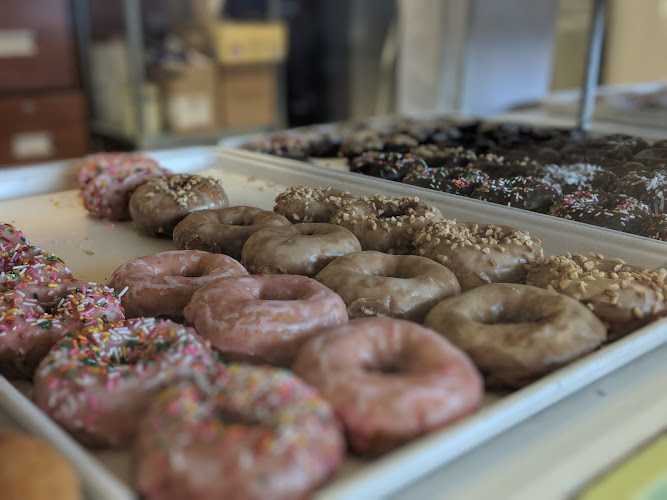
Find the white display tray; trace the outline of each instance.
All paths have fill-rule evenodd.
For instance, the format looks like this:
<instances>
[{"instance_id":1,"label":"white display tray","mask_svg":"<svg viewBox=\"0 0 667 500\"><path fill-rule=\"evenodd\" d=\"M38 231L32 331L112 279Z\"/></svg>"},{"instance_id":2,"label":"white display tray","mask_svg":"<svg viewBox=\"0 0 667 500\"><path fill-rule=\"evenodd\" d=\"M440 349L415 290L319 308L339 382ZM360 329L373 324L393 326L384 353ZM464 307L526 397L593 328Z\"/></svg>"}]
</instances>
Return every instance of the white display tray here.
<instances>
[{"instance_id":1,"label":"white display tray","mask_svg":"<svg viewBox=\"0 0 667 500\"><path fill-rule=\"evenodd\" d=\"M301 184L317 187L329 186L347 189L355 194L417 195L440 208L447 217L512 225L541 237L546 253L583 252L593 251L649 267L665 266L667 247L665 243L532 213L381 180L279 159L268 163L265 156L243 151L223 151L216 156L210 148L202 148L172 160L171 169L190 170L193 165L208 167L200 172L222 179L232 205L251 205L271 209L275 196L289 186ZM472 449L607 374L667 342L667 324L666 320L650 325L512 394L490 396L481 410L458 423L417 440L383 457L370 461L353 458L347 460L343 468L316 496L323 498L375 498L394 492ZM131 258L175 247L170 240L146 237L136 232L131 222L111 222L90 218L82 207L77 190L70 190L0 202L0 219L21 228L33 243L60 256L79 279L102 282L120 265ZM20 425L53 443L69 457L80 472L89 498L132 498L132 492L127 488L129 460L126 451L85 451L10 384L0 378L0 408ZM30 388L18 385L25 392Z\"/></svg>"}]
</instances>

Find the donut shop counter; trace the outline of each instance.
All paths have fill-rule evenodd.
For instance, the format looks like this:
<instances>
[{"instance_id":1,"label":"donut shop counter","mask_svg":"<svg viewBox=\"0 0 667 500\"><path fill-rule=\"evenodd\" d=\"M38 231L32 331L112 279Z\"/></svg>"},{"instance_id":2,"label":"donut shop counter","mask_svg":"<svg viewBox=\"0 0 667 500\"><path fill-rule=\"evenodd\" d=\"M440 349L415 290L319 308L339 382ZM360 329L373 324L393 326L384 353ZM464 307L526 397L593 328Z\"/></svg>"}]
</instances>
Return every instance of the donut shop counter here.
<instances>
[{"instance_id":1,"label":"donut shop counter","mask_svg":"<svg viewBox=\"0 0 667 500\"><path fill-rule=\"evenodd\" d=\"M605 488L654 489L665 473L658 469L639 478L632 471L634 456L660 453L647 447L658 440L665 427L663 419L667 405L663 389L667 379L662 368L667 360L667 327L662 319L516 392L490 392L477 415L371 460L348 457L339 472L314 494L321 498L604 498ZM664 265L664 243L598 228L588 228L518 210L457 198L367 178L352 182L347 173L319 170L308 165L274 164L206 147L149 154L172 172L196 173L218 179L227 192L229 205L252 205L271 211L275 197L297 184L348 189L354 195L382 193L387 196L419 194L420 199L457 220L474 210L476 218L495 225L502 222L540 236L545 252L582 252L589 249L653 267ZM3 221L23 230L31 243L60 257L70 268L75 278L105 284L120 265L142 255L176 248L170 240L139 233L131 222L92 218L86 213L78 189L68 189L76 167L73 162L6 170L2 196ZM20 427L54 446L76 466L87 498L129 498L130 477L126 453L83 448L27 400L32 390L28 382L3 382L0 386L0 405L3 428ZM34 173L44 172L41 184ZM32 182L27 187L24 181L28 175ZM12 197L12 190L24 197Z\"/></svg>"}]
</instances>

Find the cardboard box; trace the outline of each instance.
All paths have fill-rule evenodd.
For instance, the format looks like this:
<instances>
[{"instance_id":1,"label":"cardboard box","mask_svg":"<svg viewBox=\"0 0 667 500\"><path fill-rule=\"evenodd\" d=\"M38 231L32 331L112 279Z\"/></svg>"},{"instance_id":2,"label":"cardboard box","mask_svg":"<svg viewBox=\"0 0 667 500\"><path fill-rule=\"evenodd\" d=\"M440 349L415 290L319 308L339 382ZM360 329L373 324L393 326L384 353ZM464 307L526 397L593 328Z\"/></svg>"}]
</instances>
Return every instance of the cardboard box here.
<instances>
[{"instance_id":1,"label":"cardboard box","mask_svg":"<svg viewBox=\"0 0 667 500\"><path fill-rule=\"evenodd\" d=\"M0 164L11 164L30 163L77 157L87 154L89 142L89 127L84 95L79 89L46 93L32 93L0 98L0 116L4 117L0 122Z\"/></svg>"},{"instance_id":2,"label":"cardboard box","mask_svg":"<svg viewBox=\"0 0 667 500\"><path fill-rule=\"evenodd\" d=\"M213 48L219 62L225 65L273 63L282 62L286 57L288 48L287 31L286 25L281 22L240 22L222 21L214 24L211 33Z\"/></svg>"},{"instance_id":3,"label":"cardboard box","mask_svg":"<svg viewBox=\"0 0 667 500\"><path fill-rule=\"evenodd\" d=\"M216 115L217 71L217 64L209 58L200 55L194 62L175 66L162 66L151 70L151 79L158 85L161 90L165 123L168 130L178 133L201 132L215 130L218 126Z\"/></svg>"},{"instance_id":4,"label":"cardboard box","mask_svg":"<svg viewBox=\"0 0 667 500\"><path fill-rule=\"evenodd\" d=\"M218 100L218 119L221 126L229 128L239 128L276 125L277 117L277 78L275 65L269 64L259 65L224 66L219 67Z\"/></svg>"}]
</instances>

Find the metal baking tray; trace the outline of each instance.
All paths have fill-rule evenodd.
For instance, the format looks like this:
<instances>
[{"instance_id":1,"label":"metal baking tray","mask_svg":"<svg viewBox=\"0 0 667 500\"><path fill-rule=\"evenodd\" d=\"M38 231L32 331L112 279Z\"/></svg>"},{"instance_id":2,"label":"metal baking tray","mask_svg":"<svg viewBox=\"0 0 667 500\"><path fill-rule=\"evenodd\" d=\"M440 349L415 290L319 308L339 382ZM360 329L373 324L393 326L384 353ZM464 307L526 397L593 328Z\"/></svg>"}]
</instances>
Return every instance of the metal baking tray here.
<instances>
[{"instance_id":1,"label":"metal baking tray","mask_svg":"<svg viewBox=\"0 0 667 500\"><path fill-rule=\"evenodd\" d=\"M176 171L194 170L220 179L228 192L231 205L251 205L271 209L275 196L289 186L301 184L316 187L330 186L349 190L354 194L414 195L438 207L448 217L485 223L503 223L527 230L541 238L546 253L583 252L593 251L649 267L667 265L666 243L482 202L395 183L287 160L275 159L268 163L263 155L241 151L218 151L203 147L164 161ZM667 342L667 320L660 320L518 391L508 394L489 394L481 410L458 423L414 441L395 451L375 460L348 459L339 473L317 493L317 497L327 499L379 497L396 491L537 413L609 373ZM139 235L130 222L110 222L91 218L85 213L76 189L0 201L1 221L12 223L24 231L33 243L60 256L79 279L102 282L123 262L145 254L174 248L172 241ZM11 384L0 377L0 409L23 427L51 442L70 458L81 474L89 498L127 499L134 497L129 485L128 452L85 450L36 408L24 395L30 392L29 384Z\"/></svg>"},{"instance_id":2,"label":"metal baking tray","mask_svg":"<svg viewBox=\"0 0 667 500\"><path fill-rule=\"evenodd\" d=\"M656 106L639 108L630 104L632 97L639 97L658 92L664 92L667 88L667 81L641 83L608 85L600 86L596 92L596 103L594 113L594 119L601 121L605 121L634 126L667 129L667 108L663 106ZM569 89L551 93L542 101L542 105L547 112L557 115L576 115L579 105L581 93L580 89ZM663 137L667 134L663 133Z\"/></svg>"}]
</instances>

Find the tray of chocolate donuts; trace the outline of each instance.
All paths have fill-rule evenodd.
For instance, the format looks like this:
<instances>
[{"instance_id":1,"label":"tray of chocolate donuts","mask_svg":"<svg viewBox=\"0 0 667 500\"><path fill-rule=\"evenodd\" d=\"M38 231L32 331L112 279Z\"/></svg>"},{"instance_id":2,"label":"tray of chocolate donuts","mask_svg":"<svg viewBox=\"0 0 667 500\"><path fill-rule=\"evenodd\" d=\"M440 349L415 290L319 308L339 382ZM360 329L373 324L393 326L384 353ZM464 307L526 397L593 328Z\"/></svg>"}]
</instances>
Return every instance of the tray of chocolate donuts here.
<instances>
[{"instance_id":1,"label":"tray of chocolate donuts","mask_svg":"<svg viewBox=\"0 0 667 500\"><path fill-rule=\"evenodd\" d=\"M377 497L397 490L667 341L665 243L632 234L401 183L349 173L241 151L220 150L190 173L144 154L102 154L85 158L62 175L73 175L74 189L1 201L2 300L0 310L0 410L33 433L48 440L75 465L89 498L210 498Z\"/></svg>"},{"instance_id":2,"label":"tray of chocolate donuts","mask_svg":"<svg viewBox=\"0 0 667 500\"><path fill-rule=\"evenodd\" d=\"M267 161L279 157L321 165L333 166L337 169L535 212L657 239L667 239L665 211L667 140L650 140L627 134L589 135L573 129L484 121L464 121L445 118L416 119L396 118L357 123L307 127L278 132L250 140L220 143L237 145L244 150L266 155Z\"/></svg>"}]
</instances>

